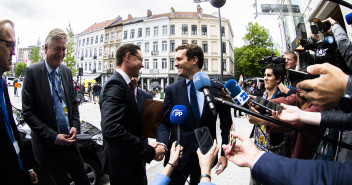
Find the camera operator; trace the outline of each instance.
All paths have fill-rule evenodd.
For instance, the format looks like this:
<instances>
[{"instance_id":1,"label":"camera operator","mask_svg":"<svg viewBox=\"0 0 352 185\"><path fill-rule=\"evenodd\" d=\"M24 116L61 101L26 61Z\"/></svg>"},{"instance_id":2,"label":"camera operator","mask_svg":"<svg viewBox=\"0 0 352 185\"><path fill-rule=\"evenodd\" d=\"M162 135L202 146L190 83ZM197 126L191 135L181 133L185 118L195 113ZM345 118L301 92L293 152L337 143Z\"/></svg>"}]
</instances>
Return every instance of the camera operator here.
<instances>
[{"instance_id":1,"label":"camera operator","mask_svg":"<svg viewBox=\"0 0 352 185\"><path fill-rule=\"evenodd\" d=\"M278 87L279 87L280 91L288 96L296 93L296 89L293 85L292 87L291 81L289 75L289 69L295 69L297 64L297 56L293 51L287 50L284 54L285 61L285 65L286 75L283 81L283 83L280 83Z\"/></svg>"}]
</instances>

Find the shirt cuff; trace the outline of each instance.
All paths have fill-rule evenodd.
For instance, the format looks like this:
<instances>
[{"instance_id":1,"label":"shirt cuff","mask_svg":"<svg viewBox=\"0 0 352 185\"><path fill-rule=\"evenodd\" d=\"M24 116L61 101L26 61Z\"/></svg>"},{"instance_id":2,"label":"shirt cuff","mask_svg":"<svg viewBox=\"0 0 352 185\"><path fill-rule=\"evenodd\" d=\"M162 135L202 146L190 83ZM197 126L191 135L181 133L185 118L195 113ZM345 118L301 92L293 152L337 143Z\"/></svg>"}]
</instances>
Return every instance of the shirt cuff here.
<instances>
[{"instance_id":1,"label":"shirt cuff","mask_svg":"<svg viewBox=\"0 0 352 185\"><path fill-rule=\"evenodd\" d=\"M352 77L350 74L348 80L346 87L345 94L346 95L352 96Z\"/></svg>"},{"instance_id":2,"label":"shirt cuff","mask_svg":"<svg viewBox=\"0 0 352 185\"><path fill-rule=\"evenodd\" d=\"M256 163L265 152L266 151L261 151L257 156L252 167L252 169L253 169Z\"/></svg>"}]
</instances>

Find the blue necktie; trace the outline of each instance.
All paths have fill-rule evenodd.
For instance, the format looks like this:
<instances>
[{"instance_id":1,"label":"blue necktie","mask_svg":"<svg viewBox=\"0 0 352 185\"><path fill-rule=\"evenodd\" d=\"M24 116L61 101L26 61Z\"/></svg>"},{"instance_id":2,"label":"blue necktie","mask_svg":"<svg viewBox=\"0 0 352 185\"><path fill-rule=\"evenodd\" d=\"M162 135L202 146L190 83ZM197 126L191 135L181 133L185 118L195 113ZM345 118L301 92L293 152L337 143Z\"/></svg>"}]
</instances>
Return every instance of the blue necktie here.
<instances>
[{"instance_id":1,"label":"blue necktie","mask_svg":"<svg viewBox=\"0 0 352 185\"><path fill-rule=\"evenodd\" d=\"M6 129L8 133L10 139L13 144L15 139L14 137L11 126L10 124L8 115L5 102L4 100L3 85L3 80L1 77L0 84L0 97L1 109L3 116L6 127ZM22 162L20 158L19 154L17 154L17 157L20 169L23 170Z\"/></svg>"},{"instance_id":2,"label":"blue necktie","mask_svg":"<svg viewBox=\"0 0 352 185\"><path fill-rule=\"evenodd\" d=\"M195 119L196 127L200 126L199 125L200 117L199 107L197 99L196 90L192 79L191 81L190 79L189 84L191 85L190 90L190 94L191 106L193 114Z\"/></svg>"},{"instance_id":3,"label":"blue necktie","mask_svg":"<svg viewBox=\"0 0 352 185\"><path fill-rule=\"evenodd\" d=\"M56 115L58 130L59 133L62 134L68 134L68 128L66 118L64 113L62 104L63 98L61 98L59 93L56 87L56 73L54 69L50 74L50 78L52 86L52 93ZM60 86L60 84L57 85Z\"/></svg>"}]
</instances>

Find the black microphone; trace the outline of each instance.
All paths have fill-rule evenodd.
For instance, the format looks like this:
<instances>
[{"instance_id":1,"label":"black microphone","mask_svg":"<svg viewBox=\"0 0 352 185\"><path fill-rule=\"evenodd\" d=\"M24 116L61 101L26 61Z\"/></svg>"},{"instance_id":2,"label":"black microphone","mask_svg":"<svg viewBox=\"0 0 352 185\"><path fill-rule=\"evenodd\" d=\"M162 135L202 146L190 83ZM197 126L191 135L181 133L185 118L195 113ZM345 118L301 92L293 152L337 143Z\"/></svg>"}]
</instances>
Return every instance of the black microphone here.
<instances>
[{"instance_id":1,"label":"black microphone","mask_svg":"<svg viewBox=\"0 0 352 185\"><path fill-rule=\"evenodd\" d=\"M185 106L183 105L175 105L172 110L170 114L170 120L171 124L176 125L177 125L177 144L180 144L181 130L180 125L182 125L186 123L188 116L188 112Z\"/></svg>"},{"instance_id":2,"label":"black microphone","mask_svg":"<svg viewBox=\"0 0 352 185\"><path fill-rule=\"evenodd\" d=\"M206 73L202 72L197 72L193 77L193 81L195 88L199 91L203 92L206 100L208 103L212 113L215 117L217 113L216 112L215 106L213 102L215 101L214 97L213 97L208 88L211 87L211 82L209 77Z\"/></svg>"}]
</instances>

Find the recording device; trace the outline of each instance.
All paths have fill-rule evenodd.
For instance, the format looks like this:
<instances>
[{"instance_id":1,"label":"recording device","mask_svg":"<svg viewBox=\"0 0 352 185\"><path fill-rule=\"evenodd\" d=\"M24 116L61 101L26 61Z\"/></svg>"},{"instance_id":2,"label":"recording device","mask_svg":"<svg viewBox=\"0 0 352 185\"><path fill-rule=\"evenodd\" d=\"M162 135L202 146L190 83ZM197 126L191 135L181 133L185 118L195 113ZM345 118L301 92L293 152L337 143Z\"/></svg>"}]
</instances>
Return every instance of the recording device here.
<instances>
[{"instance_id":1,"label":"recording device","mask_svg":"<svg viewBox=\"0 0 352 185\"><path fill-rule=\"evenodd\" d=\"M284 57L278 57L274 56L274 54L271 56L264 56L261 61L260 59L258 62L260 64L267 64L271 63L280 64L284 64L286 60Z\"/></svg>"},{"instance_id":2,"label":"recording device","mask_svg":"<svg viewBox=\"0 0 352 185\"><path fill-rule=\"evenodd\" d=\"M280 105L270 101L264 98L257 96L259 97L257 97L251 101L254 104L261 107L262 108L270 112L271 113L272 111L276 111L280 113L281 112L283 108ZM263 114L266 112L260 112Z\"/></svg>"},{"instance_id":3,"label":"recording device","mask_svg":"<svg viewBox=\"0 0 352 185\"><path fill-rule=\"evenodd\" d=\"M212 138L209 130L208 127L204 126L205 127L198 128L194 130L195 135L197 140L198 145L202 154L204 155L212 148L213 144L213 140Z\"/></svg>"},{"instance_id":4,"label":"recording device","mask_svg":"<svg viewBox=\"0 0 352 185\"><path fill-rule=\"evenodd\" d=\"M348 25L351 25L352 23L352 13L350 13L346 15L345 18L346 21Z\"/></svg>"},{"instance_id":5,"label":"recording device","mask_svg":"<svg viewBox=\"0 0 352 185\"><path fill-rule=\"evenodd\" d=\"M197 72L193 77L193 81L195 88L199 91L203 92L206 100L207 101L211 111L212 112L215 117L216 115L216 111L214 103L215 102L214 98L210 92L209 89L211 86L211 82L209 77L206 73L202 72Z\"/></svg>"},{"instance_id":6,"label":"recording device","mask_svg":"<svg viewBox=\"0 0 352 185\"><path fill-rule=\"evenodd\" d=\"M324 33L328 33L327 32L331 27L331 25L329 21L325 22L321 22L320 19L315 18L311 21L315 23L316 23L319 31L324 34Z\"/></svg>"},{"instance_id":7,"label":"recording device","mask_svg":"<svg viewBox=\"0 0 352 185\"><path fill-rule=\"evenodd\" d=\"M243 105L248 101L249 97L246 92L242 90L239 84L233 79L231 79L225 83L224 88L229 94L233 99L236 105L242 106Z\"/></svg>"},{"instance_id":8,"label":"recording device","mask_svg":"<svg viewBox=\"0 0 352 185\"><path fill-rule=\"evenodd\" d=\"M175 105L171 111L170 116L170 120L171 124L176 125L177 125L177 144L180 144L181 129L180 126L181 125L185 124L188 118L188 112L185 106L183 105Z\"/></svg>"},{"instance_id":9,"label":"recording device","mask_svg":"<svg viewBox=\"0 0 352 185\"><path fill-rule=\"evenodd\" d=\"M303 71L299 71L291 69L289 69L289 75L292 80L292 83L296 83L296 84L304 80L317 78L321 75L313 75Z\"/></svg>"}]
</instances>

